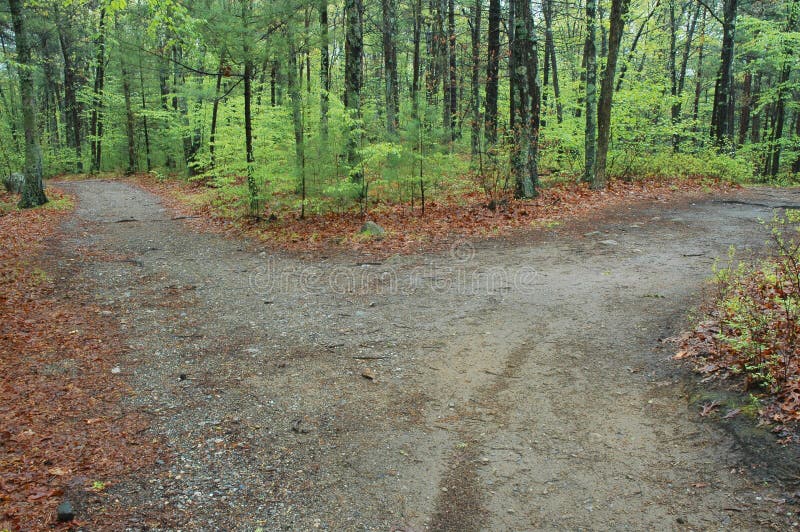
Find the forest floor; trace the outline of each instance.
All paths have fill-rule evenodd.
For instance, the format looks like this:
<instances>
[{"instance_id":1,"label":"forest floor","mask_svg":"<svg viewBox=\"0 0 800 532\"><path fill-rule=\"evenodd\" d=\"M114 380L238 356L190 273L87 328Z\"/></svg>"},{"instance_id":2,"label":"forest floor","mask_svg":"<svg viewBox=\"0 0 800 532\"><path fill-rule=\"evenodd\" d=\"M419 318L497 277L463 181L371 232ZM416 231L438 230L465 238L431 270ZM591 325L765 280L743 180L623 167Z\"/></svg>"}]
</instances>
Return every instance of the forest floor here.
<instances>
[{"instance_id":1,"label":"forest floor","mask_svg":"<svg viewBox=\"0 0 800 532\"><path fill-rule=\"evenodd\" d=\"M670 358L676 348L665 340L685 327L687 309L696 303L713 262L733 245L744 255L760 252L768 231L757 220L772 217L772 206L800 205L800 190L737 190L625 204L553 227L543 227L505 239L462 241L447 251L374 258L345 253L301 257L265 249L259 243L195 230L148 192L124 182L96 180L61 185L77 197L78 211L63 224L51 267L71 263L69 281L56 290L89 299L87 311L114 317L126 347L108 367L128 385L120 414L144 416L160 453L150 468L109 480L99 496L74 498L79 520L98 523L93 529L166 530L327 530L740 529L797 528L799 456L795 447L779 447L751 421L701 417L692 378Z\"/></svg>"}]
</instances>

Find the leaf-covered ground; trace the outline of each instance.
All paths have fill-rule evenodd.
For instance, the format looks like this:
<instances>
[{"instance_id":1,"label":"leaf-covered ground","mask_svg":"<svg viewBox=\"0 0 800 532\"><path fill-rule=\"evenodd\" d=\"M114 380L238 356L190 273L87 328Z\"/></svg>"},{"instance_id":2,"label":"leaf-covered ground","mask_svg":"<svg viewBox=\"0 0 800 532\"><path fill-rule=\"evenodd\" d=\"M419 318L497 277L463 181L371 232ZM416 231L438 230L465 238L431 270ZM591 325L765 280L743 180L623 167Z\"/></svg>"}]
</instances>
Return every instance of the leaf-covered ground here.
<instances>
[{"instance_id":1,"label":"leaf-covered ground","mask_svg":"<svg viewBox=\"0 0 800 532\"><path fill-rule=\"evenodd\" d=\"M703 308L703 318L693 330L685 332L677 338L680 349L674 359L690 361L697 373L705 375L705 381L728 380L752 397L754 407L763 421L774 425L774 432L780 434L784 443L799 442L798 427L800 423L800 307L800 241L797 234L797 225L781 218L772 222L772 244L769 258L752 263L740 262L719 270L712 284L714 292ZM791 217L798 222L796 211ZM738 414L729 412L728 417Z\"/></svg>"},{"instance_id":2,"label":"leaf-covered ground","mask_svg":"<svg viewBox=\"0 0 800 532\"><path fill-rule=\"evenodd\" d=\"M15 198L7 194L0 195L0 236L0 372L3 376L0 395L0 529L21 530L50 529L55 521L57 505L67 496L77 503L103 499L105 489L112 483L152 460L151 445L144 438L145 421L124 411L117 404L128 389L113 370L114 360L123 348L111 317L105 316L93 305L76 294L65 291L73 265L60 264L52 240L65 216L71 209L71 198L55 190L48 190L52 202L43 208L21 211L12 208ZM94 522L84 523L91 529L114 522L114 515L95 515Z\"/></svg>"},{"instance_id":3,"label":"leaf-covered ground","mask_svg":"<svg viewBox=\"0 0 800 532\"><path fill-rule=\"evenodd\" d=\"M677 196L696 195L735 188L729 183L707 178L679 179L646 179L629 182L617 180L611 182L605 191L593 191L584 183L557 184L543 189L536 199L524 201L500 200L495 208L490 208L491 201L481 191L428 202L423 215L418 202L413 208L409 203L378 204L371 206L365 216L353 211L332 212L300 218L296 210L269 211L265 213L266 220L258 221L230 215L243 212L237 205L240 200L222 194L200 183L174 180L157 181L148 175L138 175L134 180L142 187L161 196L170 207L196 219L189 220L191 224L224 232L257 238L269 247L297 252L334 253L344 251L354 251L377 256L385 256L438 250L461 238L471 239L514 235L526 229L554 226L566 220L635 201L668 199ZM387 231L383 238L366 237L358 232L365 220L372 220Z\"/></svg>"}]
</instances>

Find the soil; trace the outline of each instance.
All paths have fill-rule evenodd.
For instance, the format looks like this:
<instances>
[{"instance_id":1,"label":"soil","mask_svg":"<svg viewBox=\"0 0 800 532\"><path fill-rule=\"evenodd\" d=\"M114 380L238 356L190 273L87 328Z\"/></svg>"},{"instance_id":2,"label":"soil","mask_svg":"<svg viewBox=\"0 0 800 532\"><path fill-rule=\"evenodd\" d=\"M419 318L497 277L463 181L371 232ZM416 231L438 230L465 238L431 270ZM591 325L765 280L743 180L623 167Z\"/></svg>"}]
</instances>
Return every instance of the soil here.
<instances>
[{"instance_id":1,"label":"soil","mask_svg":"<svg viewBox=\"0 0 800 532\"><path fill-rule=\"evenodd\" d=\"M664 340L683 328L715 261L735 245L741 255L760 252L768 232L757 220L772 217L772 206L800 205L800 190L759 189L660 202L630 204L596 217L507 239L455 243L448 252L389 257L381 260L345 255L299 258L257 248L257 244L192 230L150 194L125 182L95 180L61 185L79 197L77 213L63 226L59 253L64 261L87 254L63 291L90 294L103 311L113 313L128 343L127 353L114 364L133 390L124 408L149 416L151 437L162 447L159 460L134 478L112 479L102 503L78 504L77 517L124 511L130 517L108 528L135 530L322 530L761 529L797 527L797 461L791 451L767 444L756 453L722 416L699 417L697 403L690 401L696 381L671 359L674 346Z\"/></svg>"}]
</instances>

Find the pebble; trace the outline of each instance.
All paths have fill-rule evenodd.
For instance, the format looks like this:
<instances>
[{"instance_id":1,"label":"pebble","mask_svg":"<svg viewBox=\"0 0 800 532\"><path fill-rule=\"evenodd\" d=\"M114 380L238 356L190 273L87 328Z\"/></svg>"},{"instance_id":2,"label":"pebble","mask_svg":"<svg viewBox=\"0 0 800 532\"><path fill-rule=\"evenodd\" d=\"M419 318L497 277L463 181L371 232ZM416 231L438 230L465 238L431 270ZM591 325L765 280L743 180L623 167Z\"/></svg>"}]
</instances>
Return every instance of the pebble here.
<instances>
[{"instance_id":1,"label":"pebble","mask_svg":"<svg viewBox=\"0 0 800 532\"><path fill-rule=\"evenodd\" d=\"M71 521L75 518L75 514L74 509L70 501L64 500L57 508L57 518L58 522L67 522Z\"/></svg>"}]
</instances>

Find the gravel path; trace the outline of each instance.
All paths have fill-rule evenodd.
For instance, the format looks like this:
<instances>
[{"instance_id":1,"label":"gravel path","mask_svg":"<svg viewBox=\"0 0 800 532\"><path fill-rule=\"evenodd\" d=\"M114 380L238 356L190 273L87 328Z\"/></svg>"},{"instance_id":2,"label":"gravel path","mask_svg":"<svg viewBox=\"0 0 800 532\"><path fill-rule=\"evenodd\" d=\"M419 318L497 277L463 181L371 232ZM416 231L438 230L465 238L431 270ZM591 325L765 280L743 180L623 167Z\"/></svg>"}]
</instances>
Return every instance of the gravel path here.
<instances>
[{"instance_id":1,"label":"gravel path","mask_svg":"<svg viewBox=\"0 0 800 532\"><path fill-rule=\"evenodd\" d=\"M103 308L117 316L131 347L119 364L120 374L136 391L126 406L151 416L153 437L163 443L163 455L151 470L112 485L108 503L130 509L129 530L327 530L752 529L792 526L796 508L780 502L794 489L770 467L781 458L755 460L720 423L703 420L688 406L686 377L669 358L672 346L658 341L679 331L714 260L734 245L740 250L759 249L767 234L756 218L770 218L772 205L800 204L800 191L762 189L693 203L630 205L591 225L575 223L516 240L457 244L447 253L399 257L368 265L347 257L300 260L254 249L246 242L191 231L151 195L122 181L87 181L62 185L79 196L79 209L63 229L63 257L92 255L66 290L91 291ZM85 507L78 511L101 512L103 507Z\"/></svg>"}]
</instances>

